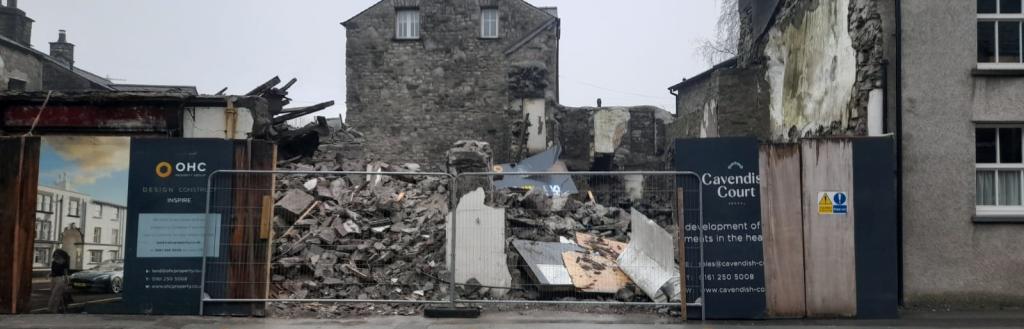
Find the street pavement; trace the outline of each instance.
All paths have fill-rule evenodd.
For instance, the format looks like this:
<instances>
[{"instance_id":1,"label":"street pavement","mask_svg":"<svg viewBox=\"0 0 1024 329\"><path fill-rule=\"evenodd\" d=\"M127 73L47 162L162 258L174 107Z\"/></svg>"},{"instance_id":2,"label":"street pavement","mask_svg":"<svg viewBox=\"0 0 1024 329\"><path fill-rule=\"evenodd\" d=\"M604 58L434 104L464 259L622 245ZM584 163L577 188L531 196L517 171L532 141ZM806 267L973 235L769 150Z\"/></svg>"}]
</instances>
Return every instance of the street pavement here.
<instances>
[{"instance_id":1,"label":"street pavement","mask_svg":"<svg viewBox=\"0 0 1024 329\"><path fill-rule=\"evenodd\" d=\"M533 311L523 312L489 312L476 319L429 319L418 316L398 317L373 317L338 320L195 317L80 315L40 315L0 316L0 327L5 329L52 328L56 329L71 328L212 329L237 328L251 329L272 328L300 329L313 328L432 329L459 329L482 328L510 329L517 328L542 329L594 329L617 328L633 329L662 328L787 328L791 327L808 328L1024 328L1024 312L1015 311L959 313L910 313L897 320L790 320L723 322L682 322L675 319L651 315L615 315Z\"/></svg>"},{"instance_id":2,"label":"street pavement","mask_svg":"<svg viewBox=\"0 0 1024 329\"><path fill-rule=\"evenodd\" d=\"M73 291L72 296L73 304L69 305L70 312L81 312L86 304L115 302L120 300L120 295L109 293L78 291ZM47 306L51 291L50 288L51 283L48 279L34 278L32 285L32 293L30 303L30 308L32 313L48 313Z\"/></svg>"}]
</instances>

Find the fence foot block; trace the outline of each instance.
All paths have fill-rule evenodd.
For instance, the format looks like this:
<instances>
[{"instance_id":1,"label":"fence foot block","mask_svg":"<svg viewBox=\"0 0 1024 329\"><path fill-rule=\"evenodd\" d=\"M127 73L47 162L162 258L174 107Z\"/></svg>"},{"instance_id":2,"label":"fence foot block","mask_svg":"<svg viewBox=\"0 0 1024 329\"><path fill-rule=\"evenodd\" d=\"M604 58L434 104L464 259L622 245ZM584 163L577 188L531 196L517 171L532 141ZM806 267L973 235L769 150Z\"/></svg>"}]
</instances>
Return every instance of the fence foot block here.
<instances>
[{"instance_id":1,"label":"fence foot block","mask_svg":"<svg viewBox=\"0 0 1024 329\"><path fill-rule=\"evenodd\" d=\"M478 318L481 314L481 309L474 307L433 307L424 309L424 316L428 318Z\"/></svg>"}]
</instances>

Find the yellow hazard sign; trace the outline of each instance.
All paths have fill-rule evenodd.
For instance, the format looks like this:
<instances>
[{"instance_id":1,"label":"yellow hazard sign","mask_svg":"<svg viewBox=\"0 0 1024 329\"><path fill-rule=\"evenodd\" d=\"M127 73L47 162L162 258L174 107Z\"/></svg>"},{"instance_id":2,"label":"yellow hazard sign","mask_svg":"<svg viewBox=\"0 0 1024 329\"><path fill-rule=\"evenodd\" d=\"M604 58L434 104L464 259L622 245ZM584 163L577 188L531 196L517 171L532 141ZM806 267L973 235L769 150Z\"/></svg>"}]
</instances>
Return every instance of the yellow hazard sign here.
<instances>
[{"instance_id":1,"label":"yellow hazard sign","mask_svg":"<svg viewBox=\"0 0 1024 329\"><path fill-rule=\"evenodd\" d=\"M846 192L820 192L818 195L818 207L820 215L844 215L848 214L849 206L849 199Z\"/></svg>"},{"instance_id":2,"label":"yellow hazard sign","mask_svg":"<svg viewBox=\"0 0 1024 329\"><path fill-rule=\"evenodd\" d=\"M833 210L833 204L831 200L827 195L822 195L818 204L819 210L819 214L832 214Z\"/></svg>"}]
</instances>

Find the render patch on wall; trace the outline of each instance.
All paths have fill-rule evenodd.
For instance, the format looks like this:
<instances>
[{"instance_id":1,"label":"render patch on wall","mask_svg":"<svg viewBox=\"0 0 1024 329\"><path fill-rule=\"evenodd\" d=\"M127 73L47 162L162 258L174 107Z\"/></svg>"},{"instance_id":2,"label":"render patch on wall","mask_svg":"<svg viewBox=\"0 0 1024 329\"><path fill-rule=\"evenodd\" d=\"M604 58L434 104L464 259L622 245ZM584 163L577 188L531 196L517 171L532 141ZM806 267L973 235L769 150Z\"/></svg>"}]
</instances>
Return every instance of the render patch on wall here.
<instances>
[{"instance_id":1,"label":"render patch on wall","mask_svg":"<svg viewBox=\"0 0 1024 329\"><path fill-rule=\"evenodd\" d=\"M595 111L594 118L594 132L595 152L609 154L615 153L628 129L628 125L630 118L630 113L628 109L624 108L614 108L610 109L602 109Z\"/></svg>"},{"instance_id":2,"label":"render patch on wall","mask_svg":"<svg viewBox=\"0 0 1024 329\"><path fill-rule=\"evenodd\" d=\"M769 84L771 121L771 135L774 140L789 141L806 135L835 129L845 131L850 121L849 108L857 73L857 60L849 30L849 0L835 0L829 1L817 0L810 4L802 15L793 15L792 21L777 24L771 29L765 51L768 62L766 78Z\"/></svg>"}]
</instances>

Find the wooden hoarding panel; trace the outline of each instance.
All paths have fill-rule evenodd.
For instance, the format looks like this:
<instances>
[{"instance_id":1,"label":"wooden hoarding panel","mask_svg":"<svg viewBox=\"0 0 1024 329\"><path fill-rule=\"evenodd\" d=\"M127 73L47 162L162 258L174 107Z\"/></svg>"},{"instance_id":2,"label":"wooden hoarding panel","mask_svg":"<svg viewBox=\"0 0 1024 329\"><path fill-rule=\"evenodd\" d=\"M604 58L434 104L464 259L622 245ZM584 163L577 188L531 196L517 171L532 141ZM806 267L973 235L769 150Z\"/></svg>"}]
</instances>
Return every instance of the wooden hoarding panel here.
<instances>
[{"instance_id":1,"label":"wooden hoarding panel","mask_svg":"<svg viewBox=\"0 0 1024 329\"><path fill-rule=\"evenodd\" d=\"M768 317L785 318L802 317L806 314L804 272L803 227L801 196L801 167L800 146L796 144L761 145L760 154L761 198L764 244L766 293Z\"/></svg>"},{"instance_id":2,"label":"wooden hoarding panel","mask_svg":"<svg viewBox=\"0 0 1024 329\"><path fill-rule=\"evenodd\" d=\"M28 313L31 294L31 278L34 236L35 232L35 208L37 187L40 139L36 138L0 138L0 242L0 306L0 314Z\"/></svg>"},{"instance_id":3,"label":"wooden hoarding panel","mask_svg":"<svg viewBox=\"0 0 1024 329\"><path fill-rule=\"evenodd\" d=\"M803 196L805 275L807 315L813 317L841 316L848 317L856 315L857 303L856 290L854 228L854 207L850 206L858 202L853 197L852 143L848 140L806 140L801 143L803 182Z\"/></svg>"}]
</instances>

